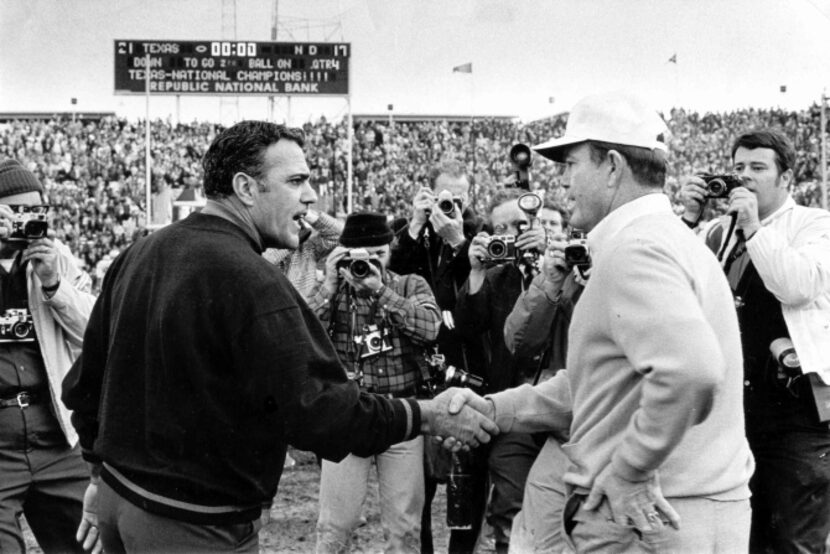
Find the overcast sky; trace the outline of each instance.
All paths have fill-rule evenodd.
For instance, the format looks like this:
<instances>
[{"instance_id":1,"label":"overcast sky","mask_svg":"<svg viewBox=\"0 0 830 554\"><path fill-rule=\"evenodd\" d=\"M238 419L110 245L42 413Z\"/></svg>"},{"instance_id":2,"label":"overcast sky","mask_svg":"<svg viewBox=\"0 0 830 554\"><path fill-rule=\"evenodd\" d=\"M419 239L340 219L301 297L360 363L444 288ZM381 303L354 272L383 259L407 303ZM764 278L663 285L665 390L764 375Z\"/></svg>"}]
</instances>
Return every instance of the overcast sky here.
<instances>
[{"instance_id":1,"label":"overcast sky","mask_svg":"<svg viewBox=\"0 0 830 554\"><path fill-rule=\"evenodd\" d=\"M817 101L830 82L830 0L278 0L279 40L351 42L352 113L387 113L388 103L400 114L518 115L525 121L568 110L583 94L627 88L649 96L658 108L681 106L703 110L779 106L802 109ZM145 115L144 97L113 95L113 40L118 39L223 40L222 0L0 0L0 111L70 111L72 96L78 98L78 111L112 111L133 118ZM236 39L256 41L270 40L274 0L236 0ZM276 119L299 123L319 116L338 117L347 112L346 99L294 97L289 104L283 97L276 104ZM182 97L179 112L182 120L237 117L216 98ZM239 117L267 118L268 100L261 97L239 100ZM150 117L176 117L176 103L173 97L152 97ZM453 66L472 62L473 74L452 73Z\"/></svg>"}]
</instances>

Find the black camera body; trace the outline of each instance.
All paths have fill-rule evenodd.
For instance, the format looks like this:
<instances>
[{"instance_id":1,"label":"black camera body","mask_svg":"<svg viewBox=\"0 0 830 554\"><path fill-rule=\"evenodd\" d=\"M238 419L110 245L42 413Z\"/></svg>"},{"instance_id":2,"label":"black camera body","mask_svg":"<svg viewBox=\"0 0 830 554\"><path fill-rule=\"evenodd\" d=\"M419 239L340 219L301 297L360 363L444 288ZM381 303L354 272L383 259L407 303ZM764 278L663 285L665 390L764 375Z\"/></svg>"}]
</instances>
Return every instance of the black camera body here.
<instances>
[{"instance_id":1,"label":"black camera body","mask_svg":"<svg viewBox=\"0 0 830 554\"><path fill-rule=\"evenodd\" d=\"M372 274L369 264L374 264L380 271L382 268L381 262L377 257L372 255L364 248L355 248L350 250L348 256L344 258L337 263L337 268L345 268L351 275L355 279L364 279Z\"/></svg>"},{"instance_id":2,"label":"black camera body","mask_svg":"<svg viewBox=\"0 0 830 554\"><path fill-rule=\"evenodd\" d=\"M4 240L8 243L17 244L24 248L31 241L47 237L48 225L47 216L49 209L49 205L8 205L14 213L14 217L12 221L12 227L9 236Z\"/></svg>"},{"instance_id":3,"label":"black camera body","mask_svg":"<svg viewBox=\"0 0 830 554\"><path fill-rule=\"evenodd\" d=\"M487 238L486 251L488 255L484 258L484 262L501 263L515 260L517 256L516 239L514 235L504 234L506 235L493 235Z\"/></svg>"},{"instance_id":4,"label":"black camera body","mask_svg":"<svg viewBox=\"0 0 830 554\"><path fill-rule=\"evenodd\" d=\"M591 259L587 244L587 240L584 233L577 230L573 230L568 240L567 244L564 249L564 255L565 261L569 268L576 267L582 269L590 268L591 264Z\"/></svg>"},{"instance_id":5,"label":"black camera body","mask_svg":"<svg viewBox=\"0 0 830 554\"><path fill-rule=\"evenodd\" d=\"M355 337L354 341L358 346L361 359L369 358L392 350L393 348L389 339L387 328L381 332L377 325L372 325L367 325L363 334Z\"/></svg>"},{"instance_id":6,"label":"black camera body","mask_svg":"<svg viewBox=\"0 0 830 554\"><path fill-rule=\"evenodd\" d=\"M736 174L700 174L699 177L705 182L706 198L728 198L730 192L735 188L743 186L742 180Z\"/></svg>"},{"instance_id":7,"label":"black camera body","mask_svg":"<svg viewBox=\"0 0 830 554\"><path fill-rule=\"evenodd\" d=\"M0 318L0 342L5 342L28 341L34 340L34 328L33 319L30 313L25 309L7 309Z\"/></svg>"}]
</instances>

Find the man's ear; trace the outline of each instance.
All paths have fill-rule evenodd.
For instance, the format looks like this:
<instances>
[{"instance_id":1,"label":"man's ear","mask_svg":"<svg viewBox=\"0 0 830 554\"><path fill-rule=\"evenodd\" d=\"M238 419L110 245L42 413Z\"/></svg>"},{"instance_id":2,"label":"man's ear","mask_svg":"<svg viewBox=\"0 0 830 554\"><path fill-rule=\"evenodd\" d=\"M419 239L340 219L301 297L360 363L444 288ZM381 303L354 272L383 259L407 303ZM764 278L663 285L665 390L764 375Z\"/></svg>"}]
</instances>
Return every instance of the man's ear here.
<instances>
[{"instance_id":1,"label":"man's ear","mask_svg":"<svg viewBox=\"0 0 830 554\"><path fill-rule=\"evenodd\" d=\"M606 154L607 170L607 187L612 188L617 188L620 184L623 173L627 165L626 159L621 154L615 150L609 150Z\"/></svg>"},{"instance_id":2,"label":"man's ear","mask_svg":"<svg viewBox=\"0 0 830 554\"><path fill-rule=\"evenodd\" d=\"M781 184L784 189L789 190L793 183L794 171L790 168L780 174L779 179Z\"/></svg>"},{"instance_id":3,"label":"man's ear","mask_svg":"<svg viewBox=\"0 0 830 554\"><path fill-rule=\"evenodd\" d=\"M242 203L244 205L249 207L254 205L255 194L258 190L259 185L252 177L242 172L238 172L233 177L232 182L232 186L234 193Z\"/></svg>"}]
</instances>

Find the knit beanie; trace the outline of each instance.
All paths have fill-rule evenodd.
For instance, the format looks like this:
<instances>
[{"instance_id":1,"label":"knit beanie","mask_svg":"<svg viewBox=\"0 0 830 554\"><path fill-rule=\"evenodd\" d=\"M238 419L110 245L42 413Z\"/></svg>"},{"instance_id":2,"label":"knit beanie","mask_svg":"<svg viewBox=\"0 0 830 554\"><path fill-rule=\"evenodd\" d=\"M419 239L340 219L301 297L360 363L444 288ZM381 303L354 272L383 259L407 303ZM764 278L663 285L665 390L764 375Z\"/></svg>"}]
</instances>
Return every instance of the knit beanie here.
<instances>
[{"instance_id":1,"label":"knit beanie","mask_svg":"<svg viewBox=\"0 0 830 554\"><path fill-rule=\"evenodd\" d=\"M0 162L0 199L17 194L29 192L34 192L43 193L43 187L35 175L23 166L16 159L7 159Z\"/></svg>"},{"instance_id":2,"label":"knit beanie","mask_svg":"<svg viewBox=\"0 0 830 554\"><path fill-rule=\"evenodd\" d=\"M385 215L372 212L353 213L347 217L340 239L340 244L345 247L370 247L381 246L392 242L394 236Z\"/></svg>"}]
</instances>

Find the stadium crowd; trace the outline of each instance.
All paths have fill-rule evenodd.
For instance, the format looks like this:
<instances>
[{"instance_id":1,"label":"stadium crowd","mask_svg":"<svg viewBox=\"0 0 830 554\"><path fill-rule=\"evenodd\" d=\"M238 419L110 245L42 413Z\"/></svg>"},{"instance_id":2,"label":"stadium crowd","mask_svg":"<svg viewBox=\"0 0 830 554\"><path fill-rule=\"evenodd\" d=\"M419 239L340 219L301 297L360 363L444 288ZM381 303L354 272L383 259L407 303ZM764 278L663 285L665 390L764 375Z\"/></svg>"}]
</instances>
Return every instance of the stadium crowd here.
<instances>
[{"instance_id":1,"label":"stadium crowd","mask_svg":"<svg viewBox=\"0 0 830 554\"><path fill-rule=\"evenodd\" d=\"M98 121L36 120L13 120L0 125L0 158L12 157L21 161L42 180L54 211L56 236L67 243L93 277L96 288L111 258L145 230L144 123L106 116ZM562 114L526 124L490 118L467 121L434 121L412 122L356 121L354 129L354 210L371 209L396 217L407 215L413 193L427 182L429 166L444 158L463 160L472 176L474 207L481 213L512 169L506 155L515 142L535 144L563 133L568 115ZM820 206L820 108L815 105L803 111L752 108L728 112L703 114L676 107L663 116L670 130L671 153L666 187L679 213L679 177L697 171L723 172L729 167L728 146L742 130L757 127L779 127L794 140L797 151L793 196L797 203L808 206ZM153 191L174 199L185 188L199 186L202 180L201 159L212 139L223 127L213 123L174 124L169 121L154 120L151 127ZM334 214L345 212L348 138L345 121L333 122L324 118L303 125L312 184L320 190L320 207ZM555 199L560 199L560 171L554 163L535 156L532 181Z\"/></svg>"}]
</instances>

